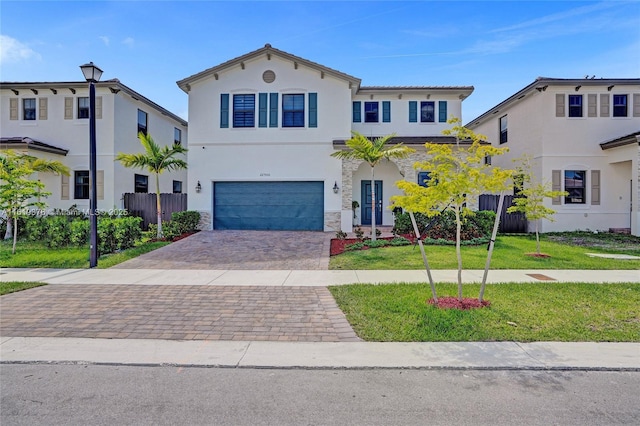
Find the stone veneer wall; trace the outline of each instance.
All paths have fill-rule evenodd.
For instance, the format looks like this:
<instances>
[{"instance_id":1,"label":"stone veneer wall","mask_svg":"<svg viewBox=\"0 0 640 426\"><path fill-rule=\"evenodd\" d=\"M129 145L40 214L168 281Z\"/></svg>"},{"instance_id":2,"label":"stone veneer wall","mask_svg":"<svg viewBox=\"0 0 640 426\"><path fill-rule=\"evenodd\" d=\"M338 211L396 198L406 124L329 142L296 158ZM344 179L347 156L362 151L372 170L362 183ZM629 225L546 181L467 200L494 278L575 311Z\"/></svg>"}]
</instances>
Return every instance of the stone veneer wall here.
<instances>
[{"instance_id":1,"label":"stone veneer wall","mask_svg":"<svg viewBox=\"0 0 640 426\"><path fill-rule=\"evenodd\" d=\"M211 212L209 211L198 211L201 215L198 227L199 230L212 230L211 216Z\"/></svg>"},{"instance_id":2,"label":"stone veneer wall","mask_svg":"<svg viewBox=\"0 0 640 426\"><path fill-rule=\"evenodd\" d=\"M325 232L337 231L341 230L341 212L324 212L324 228Z\"/></svg>"}]
</instances>

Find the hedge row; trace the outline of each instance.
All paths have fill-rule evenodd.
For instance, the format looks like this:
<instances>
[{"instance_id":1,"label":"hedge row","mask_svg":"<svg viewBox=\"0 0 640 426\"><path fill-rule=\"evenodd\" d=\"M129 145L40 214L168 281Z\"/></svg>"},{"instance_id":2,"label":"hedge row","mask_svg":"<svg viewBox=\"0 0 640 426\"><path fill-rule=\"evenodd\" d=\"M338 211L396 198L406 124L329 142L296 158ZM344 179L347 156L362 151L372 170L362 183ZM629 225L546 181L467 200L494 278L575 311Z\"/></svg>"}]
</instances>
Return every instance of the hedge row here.
<instances>
[{"instance_id":1,"label":"hedge row","mask_svg":"<svg viewBox=\"0 0 640 426\"><path fill-rule=\"evenodd\" d=\"M430 218L420 213L414 214L421 235L429 239L436 240L456 240L456 229L455 212L448 210L436 217ZM467 215L462 222L461 235L461 240L474 240L478 241L487 240L490 238L495 219L495 212L489 211L477 211L471 215ZM413 234L414 230L408 213L395 214L395 219L393 232L400 235ZM432 222L434 222L429 229L425 235L425 229Z\"/></svg>"}]
</instances>

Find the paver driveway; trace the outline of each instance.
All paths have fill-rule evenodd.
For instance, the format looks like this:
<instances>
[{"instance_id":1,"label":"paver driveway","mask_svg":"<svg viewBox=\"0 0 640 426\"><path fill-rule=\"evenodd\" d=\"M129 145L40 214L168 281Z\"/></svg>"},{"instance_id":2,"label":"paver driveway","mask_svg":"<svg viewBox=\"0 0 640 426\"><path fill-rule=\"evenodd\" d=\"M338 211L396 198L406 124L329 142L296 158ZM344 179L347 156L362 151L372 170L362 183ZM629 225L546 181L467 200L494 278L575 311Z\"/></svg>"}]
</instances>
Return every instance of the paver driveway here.
<instances>
[{"instance_id":1,"label":"paver driveway","mask_svg":"<svg viewBox=\"0 0 640 426\"><path fill-rule=\"evenodd\" d=\"M114 267L122 269L167 269L278 270L328 270L331 233L298 231L203 231L154 251L122 263Z\"/></svg>"}]
</instances>

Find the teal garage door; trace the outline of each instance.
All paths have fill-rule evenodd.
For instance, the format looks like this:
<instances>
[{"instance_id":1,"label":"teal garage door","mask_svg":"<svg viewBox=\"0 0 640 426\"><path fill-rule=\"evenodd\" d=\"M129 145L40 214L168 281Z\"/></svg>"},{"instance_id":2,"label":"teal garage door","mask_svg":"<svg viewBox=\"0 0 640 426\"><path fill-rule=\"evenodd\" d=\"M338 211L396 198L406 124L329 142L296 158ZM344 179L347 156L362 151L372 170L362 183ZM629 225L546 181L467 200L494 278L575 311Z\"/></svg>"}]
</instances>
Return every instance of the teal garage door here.
<instances>
[{"instance_id":1,"label":"teal garage door","mask_svg":"<svg viewBox=\"0 0 640 426\"><path fill-rule=\"evenodd\" d=\"M324 203L324 182L308 182L214 182L214 229L225 230L300 230L323 231Z\"/></svg>"}]
</instances>

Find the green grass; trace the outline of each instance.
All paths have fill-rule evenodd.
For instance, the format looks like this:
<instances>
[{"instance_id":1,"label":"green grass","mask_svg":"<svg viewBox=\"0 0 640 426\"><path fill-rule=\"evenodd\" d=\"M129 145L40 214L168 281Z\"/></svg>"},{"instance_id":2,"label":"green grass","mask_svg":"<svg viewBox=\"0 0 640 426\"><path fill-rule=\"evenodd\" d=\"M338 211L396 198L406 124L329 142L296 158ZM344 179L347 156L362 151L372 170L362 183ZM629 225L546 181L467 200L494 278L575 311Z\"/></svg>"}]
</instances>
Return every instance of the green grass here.
<instances>
[{"instance_id":1,"label":"green grass","mask_svg":"<svg viewBox=\"0 0 640 426\"><path fill-rule=\"evenodd\" d=\"M0 295L3 295L32 288L41 286L46 285L45 283L35 282L19 282L14 281L10 282L0 282Z\"/></svg>"},{"instance_id":2,"label":"green grass","mask_svg":"<svg viewBox=\"0 0 640 426\"><path fill-rule=\"evenodd\" d=\"M491 302L491 307L465 311L435 308L425 302L431 298L430 287L425 284L350 285L329 287L331 292L357 334L366 341L561 341L565 342L584 341L640 342L640 283L605 284L559 283L511 284L488 285L484 297ZM438 284L437 289L439 297L457 294L456 284ZM477 298L479 285L464 285L464 296Z\"/></svg>"},{"instance_id":3,"label":"green grass","mask_svg":"<svg viewBox=\"0 0 640 426\"><path fill-rule=\"evenodd\" d=\"M11 254L11 241L1 241L0 246L0 267L9 268L76 268L81 269L89 267L89 247L70 247L55 249L48 248L42 243L22 241L18 243L15 256ZM135 247L116 253L100 256L98 260L98 268L107 268L169 244L168 242L144 242Z\"/></svg>"},{"instance_id":4,"label":"green grass","mask_svg":"<svg viewBox=\"0 0 640 426\"><path fill-rule=\"evenodd\" d=\"M498 236L492 257L491 269L584 269L591 270L600 269L604 270L617 269L640 269L640 260L621 260L589 257L584 253L622 253L640 256L640 244L635 244L632 248L608 247L604 245L576 245L574 241L564 243L548 240L546 236L541 243L541 252L551 256L547 258L536 258L525 254L536 252L535 236ZM420 269L424 268L419 246L403 246L401 247L390 247L348 252L331 257L329 269L357 270L362 269ZM455 253L455 246L443 246L427 245L425 249L431 269L457 269L457 261ZM487 245L479 246L461 246L463 269L484 269L487 253Z\"/></svg>"}]
</instances>

